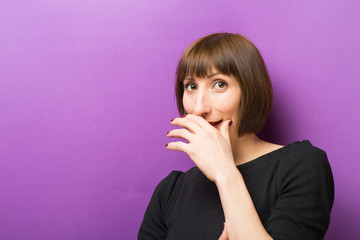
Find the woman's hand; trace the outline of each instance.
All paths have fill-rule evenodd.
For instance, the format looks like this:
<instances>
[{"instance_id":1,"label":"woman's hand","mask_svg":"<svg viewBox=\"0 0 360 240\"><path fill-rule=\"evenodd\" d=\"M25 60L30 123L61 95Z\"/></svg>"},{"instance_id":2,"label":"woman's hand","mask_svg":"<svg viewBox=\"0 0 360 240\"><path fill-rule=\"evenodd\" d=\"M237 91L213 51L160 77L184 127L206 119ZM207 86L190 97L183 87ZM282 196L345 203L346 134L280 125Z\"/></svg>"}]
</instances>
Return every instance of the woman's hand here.
<instances>
[{"instance_id":1,"label":"woman's hand","mask_svg":"<svg viewBox=\"0 0 360 240\"><path fill-rule=\"evenodd\" d=\"M190 114L182 118L176 118L171 121L172 125L184 127L180 129L175 129L166 134L169 137L181 138L189 142L185 143L180 141L174 142L170 142L166 147L171 150L182 151L188 154L189 156L203 173L204 173L209 180L216 182L218 178L225 176L236 168L233 157L229 135L229 130L230 120L223 121L219 127L219 130L207 122L203 117Z\"/></svg>"}]
</instances>

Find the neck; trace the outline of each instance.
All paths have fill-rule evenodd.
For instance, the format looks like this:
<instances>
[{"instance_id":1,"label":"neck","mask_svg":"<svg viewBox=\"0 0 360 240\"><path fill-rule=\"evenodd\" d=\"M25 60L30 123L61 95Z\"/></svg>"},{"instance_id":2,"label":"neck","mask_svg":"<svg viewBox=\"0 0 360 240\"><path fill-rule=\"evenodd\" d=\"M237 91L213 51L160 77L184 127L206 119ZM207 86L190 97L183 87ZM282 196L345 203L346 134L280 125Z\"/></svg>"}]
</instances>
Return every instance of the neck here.
<instances>
[{"instance_id":1,"label":"neck","mask_svg":"<svg viewBox=\"0 0 360 240\"><path fill-rule=\"evenodd\" d=\"M267 142L259 138L254 134L251 134L240 137L235 137L231 138L231 142L233 155L234 159L236 165L240 165L250 161L270 152L271 152L276 150L284 146Z\"/></svg>"},{"instance_id":2,"label":"neck","mask_svg":"<svg viewBox=\"0 0 360 240\"><path fill-rule=\"evenodd\" d=\"M262 141L254 134L249 134L251 135L247 135L233 139L231 141L232 148L234 160L236 165L239 165L245 163L254 159L255 152L257 152L259 142Z\"/></svg>"}]
</instances>

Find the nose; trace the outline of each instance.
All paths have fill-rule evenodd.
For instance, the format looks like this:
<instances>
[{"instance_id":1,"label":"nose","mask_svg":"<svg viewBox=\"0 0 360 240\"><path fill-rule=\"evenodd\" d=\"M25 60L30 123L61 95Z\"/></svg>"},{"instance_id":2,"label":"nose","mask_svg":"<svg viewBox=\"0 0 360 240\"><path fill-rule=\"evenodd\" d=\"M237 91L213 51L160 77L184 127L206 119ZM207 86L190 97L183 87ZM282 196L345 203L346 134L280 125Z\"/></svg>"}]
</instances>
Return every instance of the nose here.
<instances>
[{"instance_id":1,"label":"nose","mask_svg":"<svg viewBox=\"0 0 360 240\"><path fill-rule=\"evenodd\" d=\"M206 93L203 93L199 92L196 98L195 105L193 109L193 114L199 116L205 117L207 115L211 112L211 105L210 100Z\"/></svg>"}]
</instances>

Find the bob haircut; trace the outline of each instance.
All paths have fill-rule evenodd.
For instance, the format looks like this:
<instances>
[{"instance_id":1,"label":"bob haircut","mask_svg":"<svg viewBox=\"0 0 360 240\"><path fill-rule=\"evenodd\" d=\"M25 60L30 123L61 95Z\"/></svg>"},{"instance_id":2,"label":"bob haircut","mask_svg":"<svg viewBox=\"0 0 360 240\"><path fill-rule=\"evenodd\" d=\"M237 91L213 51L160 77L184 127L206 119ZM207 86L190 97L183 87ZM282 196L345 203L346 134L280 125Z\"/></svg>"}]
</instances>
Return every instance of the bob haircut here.
<instances>
[{"instance_id":1,"label":"bob haircut","mask_svg":"<svg viewBox=\"0 0 360 240\"><path fill-rule=\"evenodd\" d=\"M178 64L176 72L176 85L175 90L178 110L181 116L186 114L183 104L183 99L184 89L183 80L188 77L194 77L203 78L210 74L213 68L222 74L234 77L238 81L241 91L241 99L239 105L239 120L236 124L238 135L239 137L248 134L259 132L263 127L270 113L273 100L273 95L272 86L263 60L260 53L253 43L243 36L239 34L223 33L215 33L199 39L190 45L183 54Z\"/></svg>"}]
</instances>

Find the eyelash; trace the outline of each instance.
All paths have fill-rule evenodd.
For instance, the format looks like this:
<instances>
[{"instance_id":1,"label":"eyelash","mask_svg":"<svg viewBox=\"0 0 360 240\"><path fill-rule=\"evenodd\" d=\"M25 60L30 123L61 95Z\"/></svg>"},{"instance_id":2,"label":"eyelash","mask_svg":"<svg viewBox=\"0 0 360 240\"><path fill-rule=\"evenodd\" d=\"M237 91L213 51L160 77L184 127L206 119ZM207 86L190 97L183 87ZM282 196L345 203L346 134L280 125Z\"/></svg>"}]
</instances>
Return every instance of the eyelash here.
<instances>
[{"instance_id":1,"label":"eyelash","mask_svg":"<svg viewBox=\"0 0 360 240\"><path fill-rule=\"evenodd\" d=\"M189 84L185 84L184 87L185 90L189 90L188 87L193 85L194 86L196 87L194 83L187 83Z\"/></svg>"},{"instance_id":2,"label":"eyelash","mask_svg":"<svg viewBox=\"0 0 360 240\"><path fill-rule=\"evenodd\" d=\"M218 89L222 89L226 87L227 85L227 83L226 82L221 80L222 81L218 81L213 85L216 86L218 84L223 84L224 86L225 87L216 88ZM196 86L194 83L188 83L184 85L184 89L187 90L189 90L188 87L193 86L197 87ZM192 91L191 89L190 91Z\"/></svg>"},{"instance_id":3,"label":"eyelash","mask_svg":"<svg viewBox=\"0 0 360 240\"><path fill-rule=\"evenodd\" d=\"M220 89L222 89L226 87L227 85L228 84L224 81L218 81L220 82L216 82L215 85L216 86L218 84L222 84L225 85L221 88L220 86Z\"/></svg>"}]
</instances>

